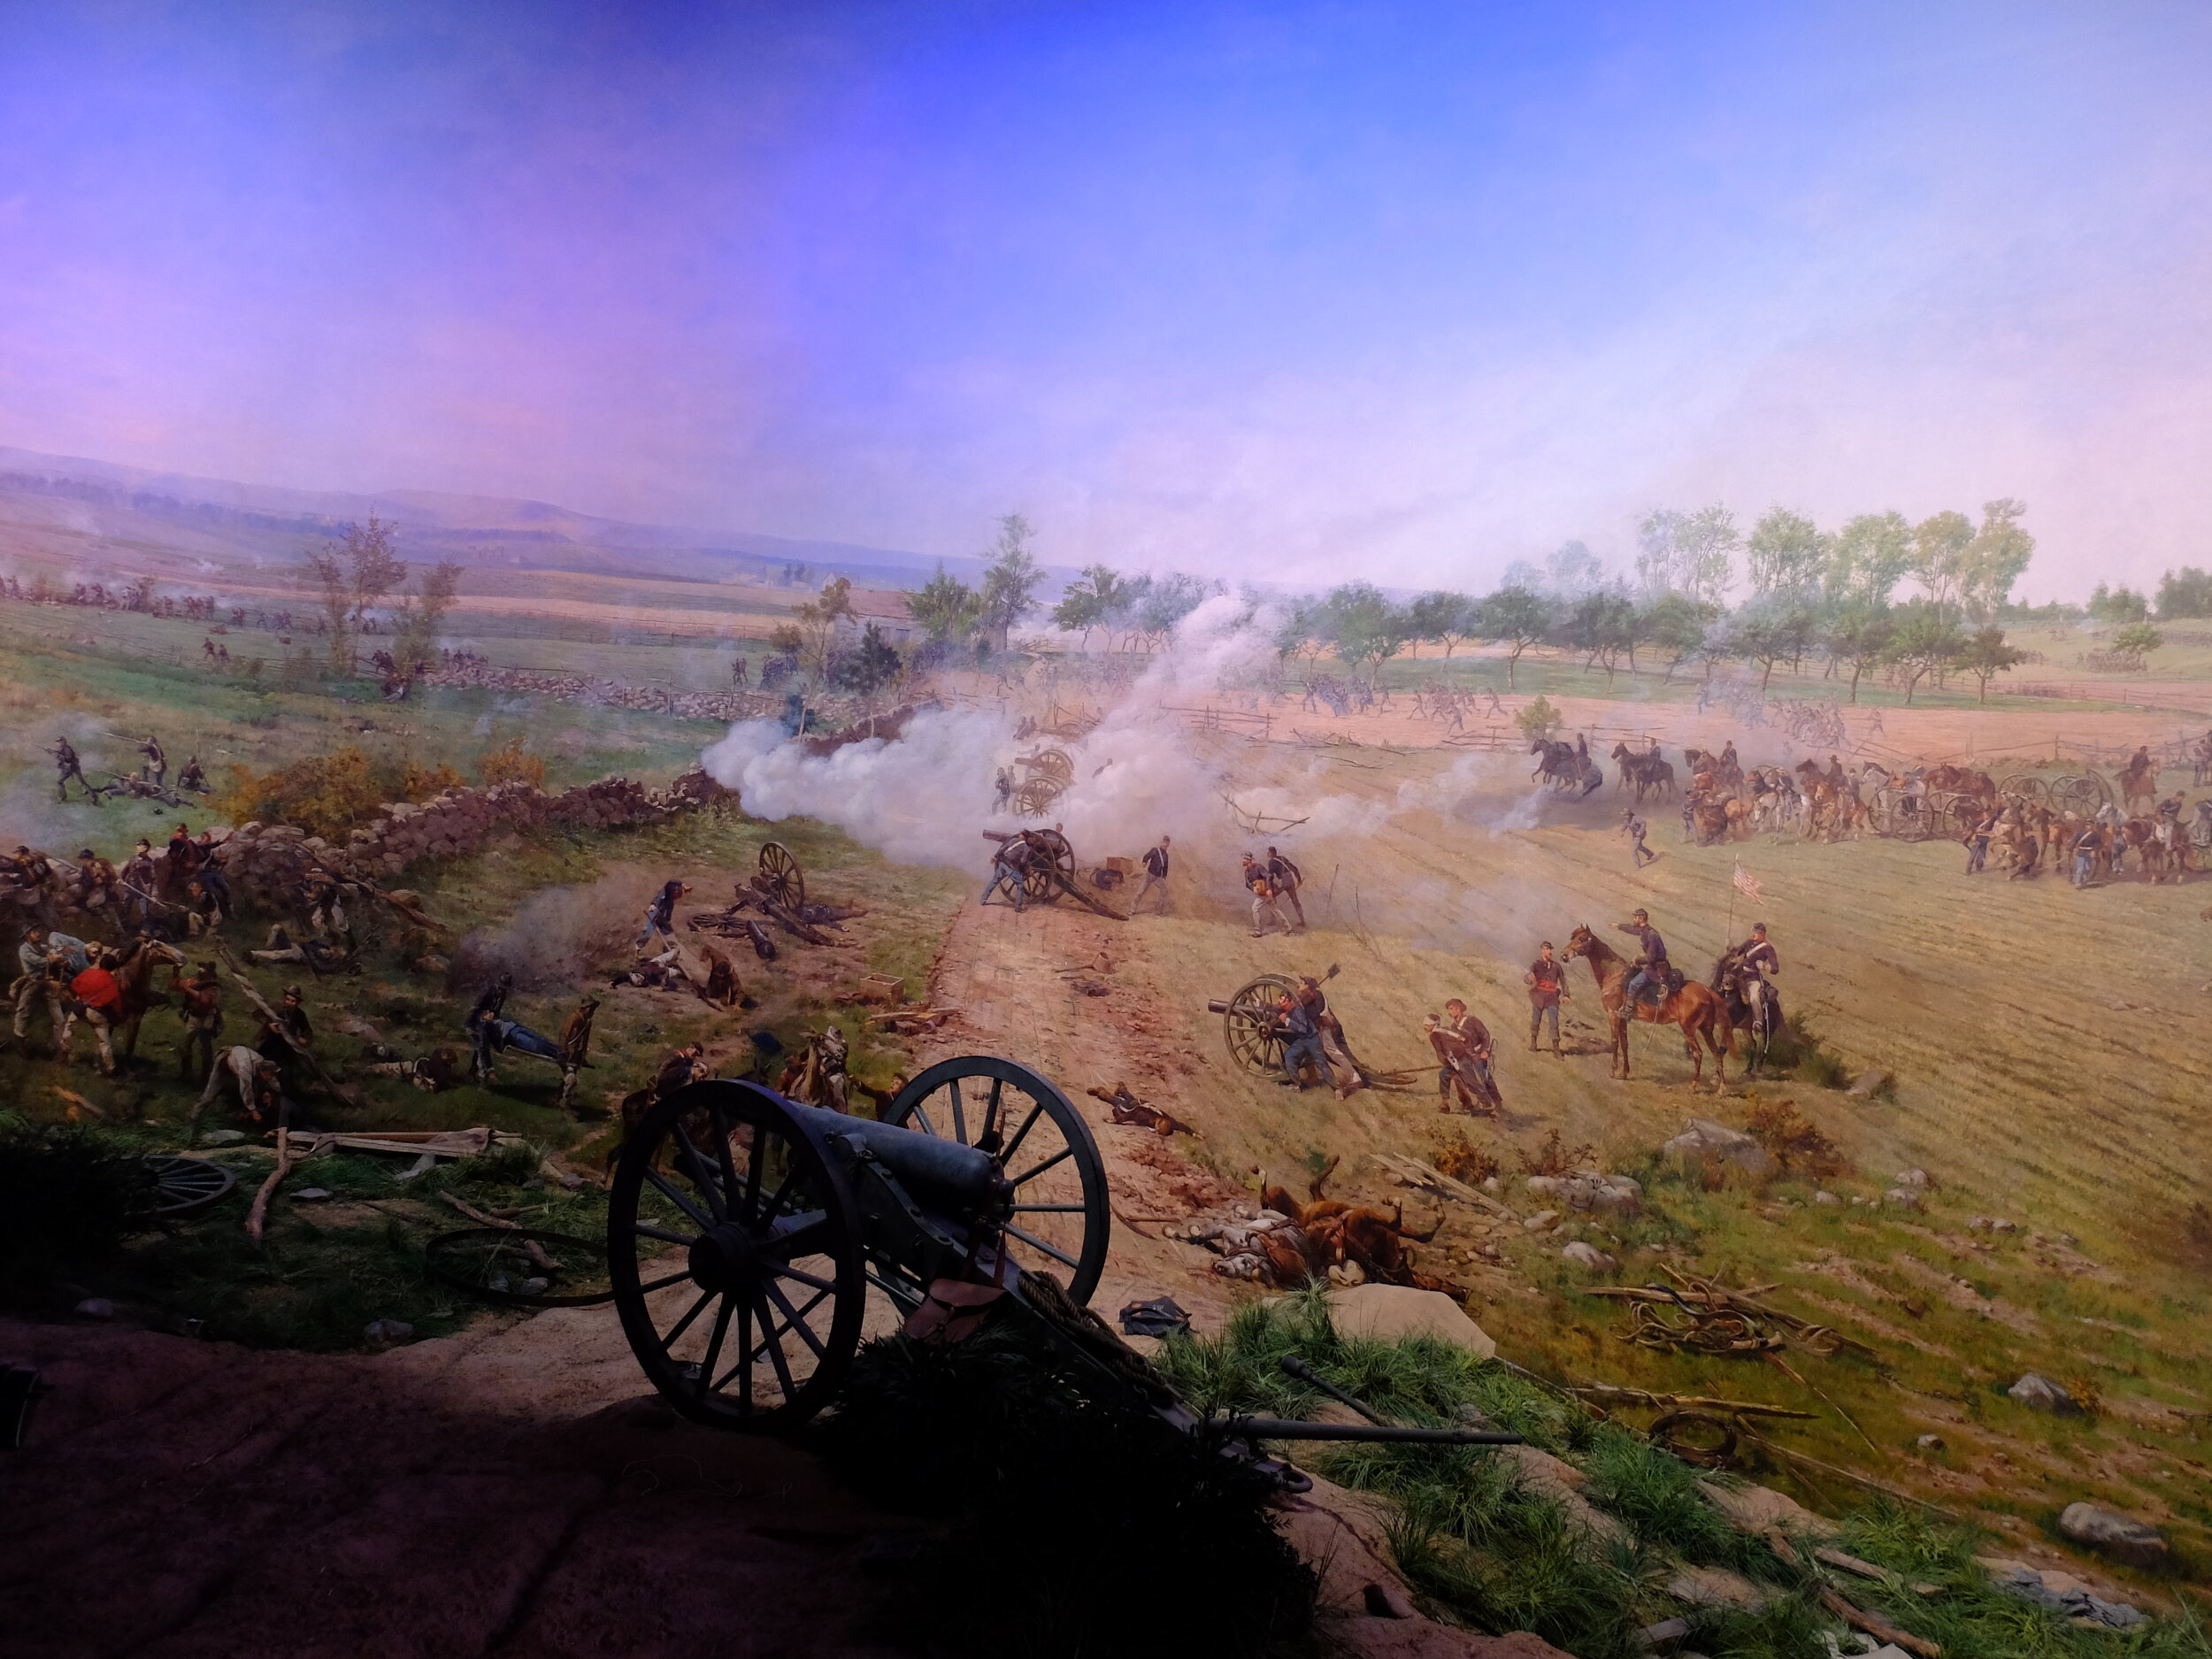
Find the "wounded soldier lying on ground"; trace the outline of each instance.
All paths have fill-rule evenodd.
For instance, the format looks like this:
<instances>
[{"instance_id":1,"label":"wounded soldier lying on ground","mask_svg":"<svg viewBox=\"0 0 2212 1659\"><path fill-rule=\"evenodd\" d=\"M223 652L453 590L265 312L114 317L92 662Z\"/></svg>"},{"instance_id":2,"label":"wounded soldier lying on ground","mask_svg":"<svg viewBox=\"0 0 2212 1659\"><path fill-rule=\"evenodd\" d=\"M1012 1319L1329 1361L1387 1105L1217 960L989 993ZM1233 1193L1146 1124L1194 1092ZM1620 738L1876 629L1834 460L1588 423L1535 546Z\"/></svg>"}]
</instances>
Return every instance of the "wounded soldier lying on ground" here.
<instances>
[{"instance_id":1,"label":"wounded soldier lying on ground","mask_svg":"<svg viewBox=\"0 0 2212 1659\"><path fill-rule=\"evenodd\" d=\"M365 1068L368 1075L404 1079L425 1092L439 1093L457 1086L461 1077L457 1056L452 1050L441 1045L416 1060L390 1060L373 1063Z\"/></svg>"},{"instance_id":2,"label":"wounded soldier lying on ground","mask_svg":"<svg viewBox=\"0 0 2212 1659\"><path fill-rule=\"evenodd\" d=\"M332 939L310 936L295 941L284 925L279 924L271 927L265 948L248 953L254 962L263 964L295 963L306 964L319 975L335 973L358 973L357 949L349 928L341 928Z\"/></svg>"},{"instance_id":3,"label":"wounded soldier lying on ground","mask_svg":"<svg viewBox=\"0 0 2212 1659\"><path fill-rule=\"evenodd\" d=\"M665 951L639 962L634 967L618 972L612 976L610 982L611 987L633 986L647 988L671 988L690 983L680 964L679 947L672 944Z\"/></svg>"}]
</instances>

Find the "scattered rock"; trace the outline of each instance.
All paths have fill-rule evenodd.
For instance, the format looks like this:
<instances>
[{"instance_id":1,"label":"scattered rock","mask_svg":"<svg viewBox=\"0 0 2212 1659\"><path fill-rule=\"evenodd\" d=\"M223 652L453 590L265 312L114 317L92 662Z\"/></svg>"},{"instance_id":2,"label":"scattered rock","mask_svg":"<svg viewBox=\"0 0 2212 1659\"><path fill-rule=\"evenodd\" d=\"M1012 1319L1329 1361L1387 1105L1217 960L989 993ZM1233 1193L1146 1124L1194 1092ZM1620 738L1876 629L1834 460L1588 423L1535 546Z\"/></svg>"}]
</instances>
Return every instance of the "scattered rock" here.
<instances>
[{"instance_id":1,"label":"scattered rock","mask_svg":"<svg viewBox=\"0 0 2212 1659\"><path fill-rule=\"evenodd\" d=\"M1752 1612L1762 1610L1768 1601L1765 1594L1747 1578L1723 1567L1694 1566L1683 1568L1669 1579L1665 1586L1668 1594L1692 1606L1732 1608Z\"/></svg>"},{"instance_id":2,"label":"scattered rock","mask_svg":"<svg viewBox=\"0 0 2212 1659\"><path fill-rule=\"evenodd\" d=\"M1598 1273L1609 1273L1617 1270L1618 1263L1613 1256L1581 1240L1576 1240L1564 1246L1561 1254L1565 1260Z\"/></svg>"},{"instance_id":3,"label":"scattered rock","mask_svg":"<svg viewBox=\"0 0 2212 1659\"><path fill-rule=\"evenodd\" d=\"M1594 1211L1624 1216L1640 1214L1643 1199L1641 1185L1629 1177L1585 1171L1566 1176L1531 1176L1524 1182L1526 1191L1559 1201L1571 1211Z\"/></svg>"},{"instance_id":4,"label":"scattered rock","mask_svg":"<svg viewBox=\"0 0 2212 1659\"><path fill-rule=\"evenodd\" d=\"M1916 1440L1916 1448L1923 1454L1933 1454L1941 1452L1947 1449L1945 1441L1939 1436L1933 1433L1924 1433Z\"/></svg>"},{"instance_id":5,"label":"scattered rock","mask_svg":"<svg viewBox=\"0 0 2212 1659\"><path fill-rule=\"evenodd\" d=\"M1763 1536L1770 1527L1825 1540L1840 1535L1841 1529L1836 1523L1805 1509L1782 1492L1755 1485L1724 1486L1708 1480L1699 1482L1702 1493L1738 1530Z\"/></svg>"},{"instance_id":6,"label":"scattered rock","mask_svg":"<svg viewBox=\"0 0 2212 1659\"><path fill-rule=\"evenodd\" d=\"M109 1299L94 1296L82 1299L75 1304L73 1311L80 1317L96 1320L108 1320L113 1318L115 1312L114 1303Z\"/></svg>"},{"instance_id":7,"label":"scattered rock","mask_svg":"<svg viewBox=\"0 0 2212 1659\"><path fill-rule=\"evenodd\" d=\"M1373 1283L1329 1291L1327 1300L1334 1326L1340 1335L1389 1340L1425 1335L1467 1348L1485 1360L1495 1357L1497 1345L1452 1298L1441 1293L1400 1286Z\"/></svg>"},{"instance_id":8,"label":"scattered rock","mask_svg":"<svg viewBox=\"0 0 2212 1659\"><path fill-rule=\"evenodd\" d=\"M1778 1168L1771 1156L1748 1133L1707 1120L1692 1118L1686 1121L1685 1131L1663 1144L1662 1149L1685 1164L1703 1164L1712 1163L1727 1163L1760 1179L1774 1175Z\"/></svg>"},{"instance_id":9,"label":"scattered rock","mask_svg":"<svg viewBox=\"0 0 2212 1659\"><path fill-rule=\"evenodd\" d=\"M1924 1199L1921 1190L1909 1187L1893 1187L1886 1191L1883 1196L1886 1202L1913 1210L1919 1210L1924 1208Z\"/></svg>"},{"instance_id":10,"label":"scattered rock","mask_svg":"<svg viewBox=\"0 0 2212 1659\"><path fill-rule=\"evenodd\" d=\"M1853 1082L1848 1091L1851 1095L1864 1097L1875 1094L1892 1080L1891 1074L1884 1069L1870 1069L1861 1073Z\"/></svg>"},{"instance_id":11,"label":"scattered rock","mask_svg":"<svg viewBox=\"0 0 2212 1659\"><path fill-rule=\"evenodd\" d=\"M1502 1190L1502 1182L1497 1176L1493 1175L1485 1179L1481 1185L1485 1190L1494 1194Z\"/></svg>"},{"instance_id":12,"label":"scattered rock","mask_svg":"<svg viewBox=\"0 0 2212 1659\"><path fill-rule=\"evenodd\" d=\"M520 1294L534 1296L544 1294L549 1287L549 1279L541 1275L524 1279L517 1287Z\"/></svg>"},{"instance_id":13,"label":"scattered rock","mask_svg":"<svg viewBox=\"0 0 2212 1659\"><path fill-rule=\"evenodd\" d=\"M1816 1204L1832 1206L1839 1206L1842 1201L1838 1195L1824 1189L1815 1191L1813 1202Z\"/></svg>"},{"instance_id":14,"label":"scattered rock","mask_svg":"<svg viewBox=\"0 0 2212 1659\"><path fill-rule=\"evenodd\" d=\"M2059 1517L2058 1531L2069 1540L2132 1565L2149 1567L2162 1565L2170 1556L2170 1546L2155 1528L2122 1514L2086 1502L2078 1502L2067 1506Z\"/></svg>"},{"instance_id":15,"label":"scattered rock","mask_svg":"<svg viewBox=\"0 0 2212 1659\"><path fill-rule=\"evenodd\" d=\"M1350 1659L1570 1659L1565 1654L1529 1632L1491 1636L1441 1624L1425 1618L1399 1619L1363 1616L1333 1622L1331 1651Z\"/></svg>"},{"instance_id":16,"label":"scattered rock","mask_svg":"<svg viewBox=\"0 0 2212 1659\"><path fill-rule=\"evenodd\" d=\"M328 1200L332 1195L330 1190L319 1187L308 1187L294 1193L291 1197L295 1202L316 1202Z\"/></svg>"},{"instance_id":17,"label":"scattered rock","mask_svg":"<svg viewBox=\"0 0 2212 1659\"><path fill-rule=\"evenodd\" d=\"M1682 1618L1675 1617L1655 1623L1640 1630L1636 1634L1641 1645L1652 1650L1664 1652L1678 1647L1689 1632L1689 1623Z\"/></svg>"},{"instance_id":18,"label":"scattered rock","mask_svg":"<svg viewBox=\"0 0 2212 1659\"><path fill-rule=\"evenodd\" d=\"M384 1318L370 1322L364 1329L364 1339L373 1344L388 1344L406 1341L414 1336L414 1328L411 1324L395 1319Z\"/></svg>"},{"instance_id":19,"label":"scattered rock","mask_svg":"<svg viewBox=\"0 0 2212 1659\"><path fill-rule=\"evenodd\" d=\"M1522 1224L1530 1232L1543 1232L1556 1226L1560 1218L1556 1210L1545 1210L1530 1217Z\"/></svg>"},{"instance_id":20,"label":"scattered rock","mask_svg":"<svg viewBox=\"0 0 2212 1659\"><path fill-rule=\"evenodd\" d=\"M2006 1391L2008 1396L2035 1410L2055 1416L2083 1416L2082 1409L2063 1386L2038 1373L2029 1372L2023 1375Z\"/></svg>"},{"instance_id":21,"label":"scattered rock","mask_svg":"<svg viewBox=\"0 0 2212 1659\"><path fill-rule=\"evenodd\" d=\"M207 1132L199 1137L201 1145L210 1147L222 1147L238 1144L244 1141L247 1138L243 1132L233 1129L219 1129Z\"/></svg>"},{"instance_id":22,"label":"scattered rock","mask_svg":"<svg viewBox=\"0 0 2212 1659\"><path fill-rule=\"evenodd\" d=\"M1895 1185L1901 1187L1924 1191L1934 1189L1935 1183L1924 1170L1917 1167L1901 1172L1894 1178Z\"/></svg>"},{"instance_id":23,"label":"scattered rock","mask_svg":"<svg viewBox=\"0 0 2212 1659\"><path fill-rule=\"evenodd\" d=\"M2124 1630L2142 1622L2146 1615L2130 1603L2107 1601L2096 1596L2086 1583L2070 1574L2055 1571L2039 1571L2027 1563L2005 1558L1976 1556L1977 1563L1987 1571L1999 1588L2039 1605L2067 1613L2071 1618Z\"/></svg>"}]
</instances>

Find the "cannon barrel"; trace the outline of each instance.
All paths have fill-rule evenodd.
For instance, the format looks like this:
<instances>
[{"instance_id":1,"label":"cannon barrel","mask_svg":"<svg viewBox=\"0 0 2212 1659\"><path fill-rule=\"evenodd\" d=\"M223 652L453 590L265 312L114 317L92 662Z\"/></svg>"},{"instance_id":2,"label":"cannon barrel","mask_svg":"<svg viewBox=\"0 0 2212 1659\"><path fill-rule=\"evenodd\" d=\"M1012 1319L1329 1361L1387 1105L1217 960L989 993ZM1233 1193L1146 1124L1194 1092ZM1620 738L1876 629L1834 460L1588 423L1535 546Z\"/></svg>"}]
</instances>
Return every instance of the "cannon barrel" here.
<instances>
[{"instance_id":1,"label":"cannon barrel","mask_svg":"<svg viewBox=\"0 0 2212 1659\"><path fill-rule=\"evenodd\" d=\"M1355 1424L1334 1424L1255 1417L1234 1416L1205 1419L1207 1428L1252 1440L1344 1441L1463 1445L1514 1445L1525 1443L1520 1435L1502 1432Z\"/></svg>"},{"instance_id":2,"label":"cannon barrel","mask_svg":"<svg viewBox=\"0 0 2212 1659\"><path fill-rule=\"evenodd\" d=\"M826 1109L793 1103L789 1109L826 1137L837 1137L864 1148L903 1183L925 1194L974 1210L995 1209L1002 1199L1004 1178L992 1156L957 1141Z\"/></svg>"}]
</instances>

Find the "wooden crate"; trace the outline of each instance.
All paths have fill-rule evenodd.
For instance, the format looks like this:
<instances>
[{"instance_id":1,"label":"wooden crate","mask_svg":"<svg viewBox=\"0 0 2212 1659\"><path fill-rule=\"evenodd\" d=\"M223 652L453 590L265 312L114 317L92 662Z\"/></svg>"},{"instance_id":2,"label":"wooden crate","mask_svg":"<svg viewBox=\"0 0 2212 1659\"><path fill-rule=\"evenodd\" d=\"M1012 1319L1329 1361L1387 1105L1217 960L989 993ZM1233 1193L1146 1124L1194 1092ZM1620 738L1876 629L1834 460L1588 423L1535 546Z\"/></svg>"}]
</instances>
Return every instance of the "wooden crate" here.
<instances>
[{"instance_id":1,"label":"wooden crate","mask_svg":"<svg viewBox=\"0 0 2212 1659\"><path fill-rule=\"evenodd\" d=\"M895 1006L902 1002L904 995L903 979L879 974L868 974L860 979L858 988L860 995L864 1001Z\"/></svg>"}]
</instances>

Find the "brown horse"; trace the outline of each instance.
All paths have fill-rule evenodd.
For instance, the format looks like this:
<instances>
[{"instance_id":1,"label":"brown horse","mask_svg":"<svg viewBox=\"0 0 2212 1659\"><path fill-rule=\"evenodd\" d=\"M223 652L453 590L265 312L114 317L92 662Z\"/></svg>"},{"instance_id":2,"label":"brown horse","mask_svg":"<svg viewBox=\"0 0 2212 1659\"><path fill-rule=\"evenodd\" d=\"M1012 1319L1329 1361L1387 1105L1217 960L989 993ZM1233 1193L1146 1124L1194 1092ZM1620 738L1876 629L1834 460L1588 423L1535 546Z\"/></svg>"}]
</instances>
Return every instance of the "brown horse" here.
<instances>
[{"instance_id":1,"label":"brown horse","mask_svg":"<svg viewBox=\"0 0 2212 1659\"><path fill-rule=\"evenodd\" d=\"M134 1059L135 1047L144 1016L153 1008L168 1004L167 995L153 987L154 972L158 965L183 966L187 957L173 946L155 940L141 939L120 962L110 967L122 1000L122 1011L114 1026L122 1056Z\"/></svg>"},{"instance_id":2,"label":"brown horse","mask_svg":"<svg viewBox=\"0 0 2212 1659\"><path fill-rule=\"evenodd\" d=\"M2139 755L2116 775L2123 797L2123 810L2131 815L2135 815L2139 801L2154 809L2157 797L2157 783L2162 769L2156 761L2147 755Z\"/></svg>"},{"instance_id":3,"label":"brown horse","mask_svg":"<svg viewBox=\"0 0 2212 1659\"><path fill-rule=\"evenodd\" d=\"M1601 1002L1611 1023L1613 1076L1624 1079L1630 1076L1629 1025L1632 1018L1678 1025L1694 1067L1693 1089L1701 1082L1703 1053L1699 1040L1711 1051L1717 1064L1716 1093L1724 1088L1725 1060L1734 1032L1724 1005L1710 988L1692 979L1656 1004L1631 1003L1625 990L1630 964L1585 925L1575 926L1563 956L1569 961L1579 956L1588 963L1598 983Z\"/></svg>"},{"instance_id":4,"label":"brown horse","mask_svg":"<svg viewBox=\"0 0 2212 1659\"><path fill-rule=\"evenodd\" d=\"M1963 795L1983 801L1993 801L1997 793L1996 785L1988 773L1948 764L1935 766L1925 772L1924 781L1930 791Z\"/></svg>"}]
</instances>

